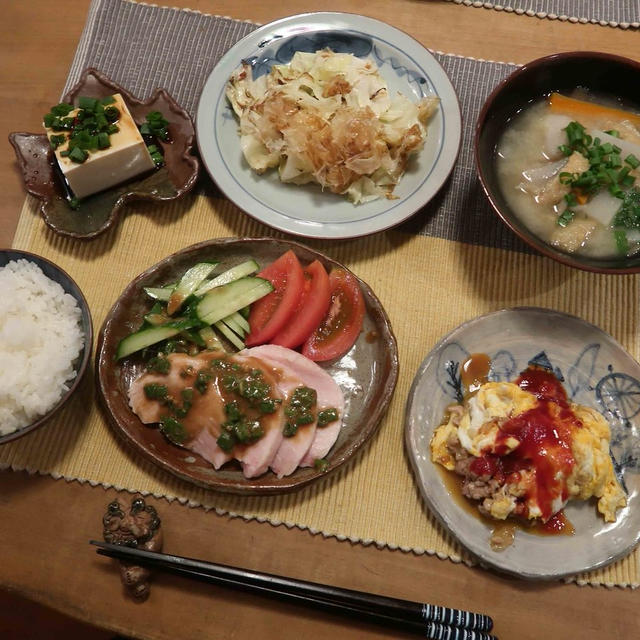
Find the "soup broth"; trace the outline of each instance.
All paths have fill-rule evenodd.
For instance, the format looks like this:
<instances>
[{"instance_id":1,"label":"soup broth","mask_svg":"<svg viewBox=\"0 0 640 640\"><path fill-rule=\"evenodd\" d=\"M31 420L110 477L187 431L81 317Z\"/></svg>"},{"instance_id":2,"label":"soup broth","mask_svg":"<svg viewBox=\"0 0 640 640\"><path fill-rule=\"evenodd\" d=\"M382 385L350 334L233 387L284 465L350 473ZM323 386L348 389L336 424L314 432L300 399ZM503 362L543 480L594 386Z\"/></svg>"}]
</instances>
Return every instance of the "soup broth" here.
<instances>
[{"instance_id":1,"label":"soup broth","mask_svg":"<svg viewBox=\"0 0 640 640\"><path fill-rule=\"evenodd\" d=\"M632 111L621 111L619 106L581 94L574 99L552 94L529 106L512 119L499 141L496 160L498 180L506 201L515 214L533 234L562 251L602 259L632 255L640 251L640 213L637 227L632 226L620 227L622 217L617 214L625 201L622 197L640 188L640 169L634 167L636 159L640 160L640 117ZM578 187L568 181L597 173L598 167L593 164L593 144L611 144L614 156L603 156L610 165L621 164L610 174L621 181L611 188L603 185L593 188ZM566 129L574 121L584 127L583 143L591 141L590 145L580 147L582 154L569 144L569 135ZM617 189L617 197L610 192ZM628 163L624 160L633 155Z\"/></svg>"}]
</instances>

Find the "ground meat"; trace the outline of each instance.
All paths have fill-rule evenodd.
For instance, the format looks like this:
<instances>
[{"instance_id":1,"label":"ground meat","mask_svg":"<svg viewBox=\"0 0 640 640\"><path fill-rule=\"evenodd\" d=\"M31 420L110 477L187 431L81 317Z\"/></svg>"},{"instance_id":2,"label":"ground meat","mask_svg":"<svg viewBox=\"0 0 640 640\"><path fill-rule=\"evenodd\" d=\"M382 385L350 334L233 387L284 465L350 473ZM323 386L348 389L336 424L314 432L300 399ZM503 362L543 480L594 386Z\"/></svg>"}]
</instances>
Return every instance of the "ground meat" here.
<instances>
[{"instance_id":1,"label":"ground meat","mask_svg":"<svg viewBox=\"0 0 640 640\"><path fill-rule=\"evenodd\" d=\"M467 479L473 475L469 468L469 467L473 460L473 457L467 455L466 457L461 456L459 459L456 455L455 469L454 469L457 474L462 476Z\"/></svg>"},{"instance_id":2,"label":"ground meat","mask_svg":"<svg viewBox=\"0 0 640 640\"><path fill-rule=\"evenodd\" d=\"M447 447L455 460L455 472L459 475L466 477L470 474L469 466L473 459L473 458L462 446L459 441L455 432L452 432L447 441Z\"/></svg>"},{"instance_id":3,"label":"ground meat","mask_svg":"<svg viewBox=\"0 0 640 640\"><path fill-rule=\"evenodd\" d=\"M499 490L501 486L499 482L489 476L478 476L469 468L474 459L460 444L456 437L454 442L447 442L448 446L455 459L455 472L464 478L461 488L463 495L473 500L480 500L491 497Z\"/></svg>"},{"instance_id":4,"label":"ground meat","mask_svg":"<svg viewBox=\"0 0 640 640\"><path fill-rule=\"evenodd\" d=\"M467 479L462 483L462 493L467 497L474 500L480 500L493 497L501 488L502 485L495 479L487 479L489 480L477 479L475 480Z\"/></svg>"}]
</instances>

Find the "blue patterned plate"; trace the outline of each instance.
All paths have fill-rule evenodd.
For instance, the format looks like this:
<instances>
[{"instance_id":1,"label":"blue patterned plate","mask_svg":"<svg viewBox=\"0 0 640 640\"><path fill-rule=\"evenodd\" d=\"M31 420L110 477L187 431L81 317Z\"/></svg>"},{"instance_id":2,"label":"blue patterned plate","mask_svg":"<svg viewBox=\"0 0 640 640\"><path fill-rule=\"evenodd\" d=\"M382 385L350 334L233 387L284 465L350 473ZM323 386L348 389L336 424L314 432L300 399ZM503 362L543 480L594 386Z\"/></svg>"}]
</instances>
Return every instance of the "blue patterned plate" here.
<instances>
[{"instance_id":1,"label":"blue patterned plate","mask_svg":"<svg viewBox=\"0 0 640 640\"><path fill-rule=\"evenodd\" d=\"M434 57L417 41L395 28L370 18L345 13L312 13L285 18L257 29L235 45L224 55L206 82L198 106L196 127L198 143L203 161L210 175L228 198L253 217L277 229L301 236L321 238L347 238L365 235L395 226L418 211L436 194L451 172L458 153L461 135L461 117L457 97L449 79ZM225 96L225 88L230 75L244 60L252 63L254 78L267 73L274 63L288 63L296 51L313 52L326 47L336 51L374 59L392 94L399 91L414 101L426 96L439 96L440 108L430 122L425 147L411 162L407 171L394 191L395 200L381 199L355 206L344 197L322 190L316 185L297 186L280 182L275 170L258 176L245 162L240 148L237 121Z\"/></svg>"},{"instance_id":2,"label":"blue patterned plate","mask_svg":"<svg viewBox=\"0 0 640 640\"><path fill-rule=\"evenodd\" d=\"M598 328L576 317L542 308L517 308L499 311L472 320L458 327L440 341L426 358L417 372L408 400L406 412L406 444L419 487L429 508L458 540L484 564L529 579L554 579L599 568L627 555L640 540L640 365L610 336ZM595 408L604 415L611 427L614 465L628 498L628 506L618 511L616 523L606 523L597 512L595 501L570 502L564 511L575 528L575 535L539 536L518 529L513 544L502 551L493 551L489 544L491 528L469 509L463 509L445 484L442 473L431 460L429 443L434 430L441 422L447 405L459 401L462 392L459 367L471 353L487 353L491 360L489 379L511 381L531 363L551 369L561 379L571 401Z\"/></svg>"}]
</instances>

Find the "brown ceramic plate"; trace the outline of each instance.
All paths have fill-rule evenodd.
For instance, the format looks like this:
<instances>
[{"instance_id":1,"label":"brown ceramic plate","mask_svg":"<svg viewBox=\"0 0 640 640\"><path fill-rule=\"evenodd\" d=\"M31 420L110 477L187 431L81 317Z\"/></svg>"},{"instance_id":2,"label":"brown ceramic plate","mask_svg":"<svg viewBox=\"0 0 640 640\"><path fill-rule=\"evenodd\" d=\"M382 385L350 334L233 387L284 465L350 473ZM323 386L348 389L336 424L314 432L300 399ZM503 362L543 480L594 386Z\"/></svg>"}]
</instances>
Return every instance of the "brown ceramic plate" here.
<instances>
[{"instance_id":1,"label":"brown ceramic plate","mask_svg":"<svg viewBox=\"0 0 640 640\"><path fill-rule=\"evenodd\" d=\"M75 105L80 95L101 98L120 92L136 123L144 122L148 111L160 111L169 122L170 143L159 142L163 149L166 165L155 171L81 200L78 209L74 210L68 206L62 182L54 172L55 159L46 135L15 132L9 135L9 139L15 150L27 191L40 200L40 212L49 228L61 235L90 240L108 229L118 220L121 211L128 201L137 200L164 201L179 198L192 189L198 177L199 161L192 155L195 137L193 122L187 112L179 106L164 89L157 89L147 101L139 100L95 69L89 68L84 71L79 81L62 100Z\"/></svg>"},{"instance_id":2,"label":"brown ceramic plate","mask_svg":"<svg viewBox=\"0 0 640 640\"><path fill-rule=\"evenodd\" d=\"M116 349L120 340L141 325L143 315L149 311L152 303L142 290L146 286L161 286L177 280L187 268L198 262L218 260L225 269L253 257L262 266L272 262L289 249L293 249L303 264L319 259L328 270L341 265L327 257L298 243L267 238L249 239L216 239L194 245L166 258L137 277L129 284L108 314L99 336L96 359L98 391L107 414L115 431L139 452L161 467L185 480L203 487L231 493L254 494L275 494L296 490L333 471L353 456L374 433L391 399L398 377L398 355L396 341L387 316L381 304L368 285L360 281L366 304L366 312L363 329L353 349L340 359L323 365L341 387L346 400L342 431L328 456L328 470L321 473L312 468L299 468L292 475L279 479L270 471L258 478L245 479L237 462L231 462L216 471L211 464L192 452L169 443L156 427L143 425L127 404L129 383L143 371L143 361L134 355L120 363L115 362Z\"/></svg>"}]
</instances>

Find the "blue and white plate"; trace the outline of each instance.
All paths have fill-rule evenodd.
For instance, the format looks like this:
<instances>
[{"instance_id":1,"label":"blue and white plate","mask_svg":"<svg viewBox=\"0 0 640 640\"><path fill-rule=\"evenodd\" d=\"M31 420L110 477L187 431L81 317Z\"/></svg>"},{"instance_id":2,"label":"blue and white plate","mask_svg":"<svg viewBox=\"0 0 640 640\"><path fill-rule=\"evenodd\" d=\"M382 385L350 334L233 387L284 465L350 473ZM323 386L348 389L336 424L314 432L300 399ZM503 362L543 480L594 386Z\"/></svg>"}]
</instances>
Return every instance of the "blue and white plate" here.
<instances>
[{"instance_id":1,"label":"blue and white plate","mask_svg":"<svg viewBox=\"0 0 640 640\"><path fill-rule=\"evenodd\" d=\"M610 336L595 326L573 316L542 308L517 308L495 312L464 323L442 339L425 359L417 372L408 399L406 414L406 444L420 490L429 508L458 540L484 564L529 579L555 579L600 568L628 554L640 540L640 365ZM492 551L489 542L492 529L469 509L463 509L445 484L442 473L431 460L430 441L435 428L441 424L446 406L461 400L460 365L473 353L487 353L491 360L489 379L497 381L512 381L531 363L551 369L562 381L571 401L597 409L606 417L611 429L611 450L617 474L627 494L628 505L618 511L616 523L606 523L598 513L595 501L570 501L564 511L576 530L574 535L539 536L517 529L514 543L503 551Z\"/></svg>"},{"instance_id":2,"label":"blue and white plate","mask_svg":"<svg viewBox=\"0 0 640 640\"><path fill-rule=\"evenodd\" d=\"M196 127L199 148L205 167L224 194L239 207L255 218L272 227L296 235L319 238L347 238L365 235L397 225L419 210L436 194L451 172L458 153L461 135L461 118L458 100L452 85L439 63L419 42L395 28L370 18L345 13L314 13L289 17L261 27L237 43L224 55L207 80L198 105ZM252 171L244 159L240 148L237 121L225 95L226 84L233 71L244 61L252 63L254 76L269 72L271 65L289 62L296 51L312 52L326 47L336 51L374 59L392 94L398 91L415 101L425 96L439 96L440 108L429 124L427 140L423 149L410 163L407 171L394 191L395 200L380 199L355 206L344 197L322 190L316 185L301 186L281 183L275 170L260 176Z\"/></svg>"}]
</instances>

